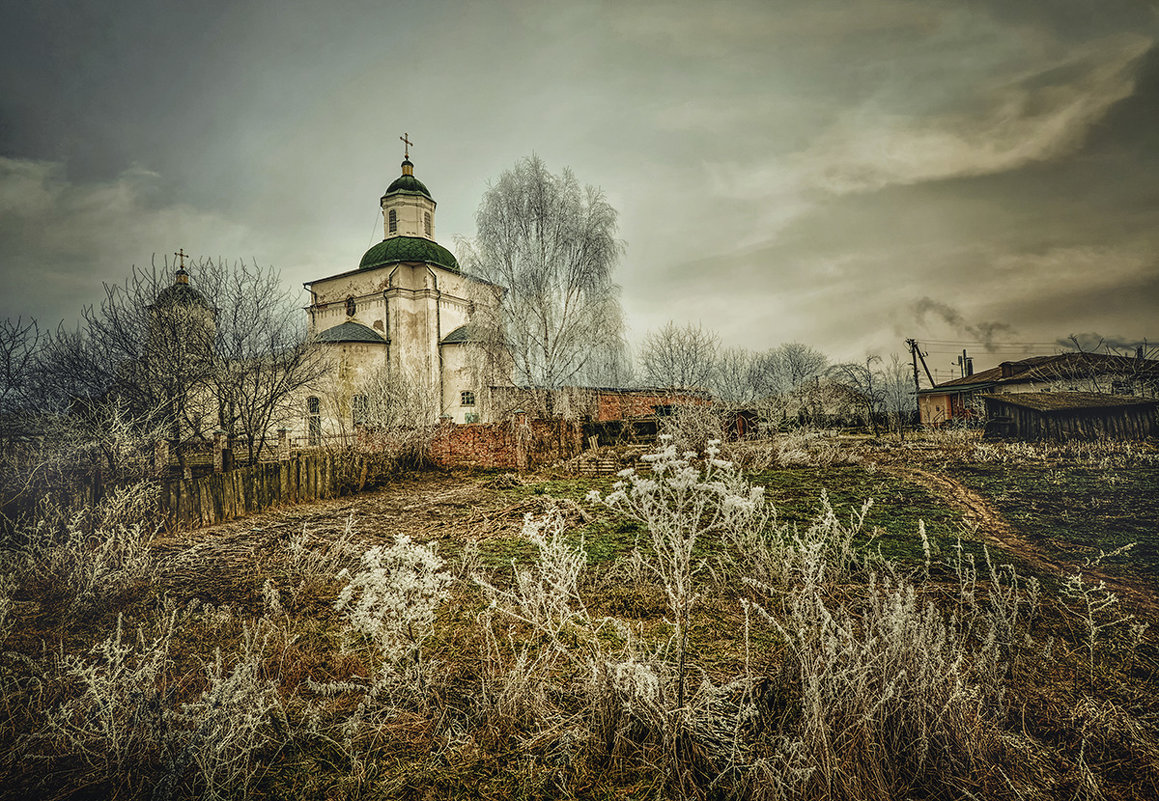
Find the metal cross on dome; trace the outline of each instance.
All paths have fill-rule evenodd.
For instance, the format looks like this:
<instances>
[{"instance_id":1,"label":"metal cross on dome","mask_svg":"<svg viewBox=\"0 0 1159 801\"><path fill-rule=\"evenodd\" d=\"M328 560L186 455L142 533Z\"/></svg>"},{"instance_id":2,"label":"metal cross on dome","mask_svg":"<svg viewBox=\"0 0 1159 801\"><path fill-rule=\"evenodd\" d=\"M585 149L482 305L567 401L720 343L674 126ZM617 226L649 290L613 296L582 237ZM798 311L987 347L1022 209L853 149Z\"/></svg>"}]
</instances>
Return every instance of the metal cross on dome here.
<instances>
[{"instance_id":1,"label":"metal cross on dome","mask_svg":"<svg viewBox=\"0 0 1159 801\"><path fill-rule=\"evenodd\" d=\"M184 269L184 259L189 255L184 253L183 248L174 254L174 255L179 257L180 261L180 269Z\"/></svg>"},{"instance_id":2,"label":"metal cross on dome","mask_svg":"<svg viewBox=\"0 0 1159 801\"><path fill-rule=\"evenodd\" d=\"M409 134L404 131L404 135L399 139L404 142L404 158L409 160L409 146L415 143L408 139Z\"/></svg>"}]
</instances>

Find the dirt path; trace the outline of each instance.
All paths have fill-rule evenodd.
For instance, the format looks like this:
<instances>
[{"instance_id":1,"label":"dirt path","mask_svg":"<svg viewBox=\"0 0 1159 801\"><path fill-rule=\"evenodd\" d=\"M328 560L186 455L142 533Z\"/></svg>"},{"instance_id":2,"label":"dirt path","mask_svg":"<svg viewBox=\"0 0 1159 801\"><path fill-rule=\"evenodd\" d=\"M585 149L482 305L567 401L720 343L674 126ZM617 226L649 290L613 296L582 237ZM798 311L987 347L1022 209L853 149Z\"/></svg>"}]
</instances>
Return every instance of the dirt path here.
<instances>
[{"instance_id":1,"label":"dirt path","mask_svg":"<svg viewBox=\"0 0 1159 801\"><path fill-rule=\"evenodd\" d=\"M967 525L976 531L978 536L990 544L1016 554L1037 570L1063 578L1081 568L1086 578L1104 582L1109 589L1130 601L1133 606L1146 611L1149 616L1159 618L1159 600L1154 589L1147 583L1131 577L1112 575L1098 568L1082 568L1081 564L1064 561L1043 553L1039 547L1016 532L983 497L953 478L909 465L892 464L885 467L893 474L921 485L961 512Z\"/></svg>"}]
</instances>

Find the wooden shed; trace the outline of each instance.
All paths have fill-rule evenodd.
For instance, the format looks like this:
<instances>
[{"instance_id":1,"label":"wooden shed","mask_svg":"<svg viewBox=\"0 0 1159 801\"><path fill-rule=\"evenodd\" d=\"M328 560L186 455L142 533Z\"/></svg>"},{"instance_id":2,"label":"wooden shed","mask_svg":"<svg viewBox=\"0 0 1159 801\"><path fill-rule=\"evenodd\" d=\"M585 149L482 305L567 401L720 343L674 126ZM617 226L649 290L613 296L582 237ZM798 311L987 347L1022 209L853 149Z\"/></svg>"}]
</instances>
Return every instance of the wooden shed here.
<instances>
[{"instance_id":1,"label":"wooden shed","mask_svg":"<svg viewBox=\"0 0 1159 801\"><path fill-rule=\"evenodd\" d=\"M1159 434L1156 412L1159 400L1091 393L1042 392L983 396L988 416L987 433L1027 439L1141 439Z\"/></svg>"}]
</instances>

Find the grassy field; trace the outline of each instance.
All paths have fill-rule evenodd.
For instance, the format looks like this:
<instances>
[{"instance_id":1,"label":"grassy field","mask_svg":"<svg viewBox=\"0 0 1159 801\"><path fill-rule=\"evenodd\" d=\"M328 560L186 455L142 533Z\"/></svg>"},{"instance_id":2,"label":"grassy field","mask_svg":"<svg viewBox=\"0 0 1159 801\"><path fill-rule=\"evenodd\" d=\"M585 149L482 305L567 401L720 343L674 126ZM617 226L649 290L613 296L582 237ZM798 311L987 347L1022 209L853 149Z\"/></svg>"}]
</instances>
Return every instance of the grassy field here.
<instances>
[{"instance_id":1,"label":"grassy field","mask_svg":"<svg viewBox=\"0 0 1159 801\"><path fill-rule=\"evenodd\" d=\"M1155 581L1159 580L1159 466L1139 465L1106 468L1092 465L1040 464L972 464L957 465L948 474L983 495L1015 529L1053 556L1078 565L1100 553L1134 544L1127 556L1112 563L1124 570Z\"/></svg>"},{"instance_id":2,"label":"grassy field","mask_svg":"<svg viewBox=\"0 0 1159 801\"><path fill-rule=\"evenodd\" d=\"M617 477L418 473L372 494L272 512L208 530L154 538L137 521L111 517L100 533L44 542L36 552L6 553L0 570L1 798L186 797L317 798L1153 798L1159 795L1159 658L1154 631L1159 537L1159 460L1152 449L1071 454L960 440L841 441L842 459L771 467L743 476L697 474L683 494L661 495L644 471L606 504ZM1093 567L1086 561L1133 541L1130 554Z\"/></svg>"}]
</instances>

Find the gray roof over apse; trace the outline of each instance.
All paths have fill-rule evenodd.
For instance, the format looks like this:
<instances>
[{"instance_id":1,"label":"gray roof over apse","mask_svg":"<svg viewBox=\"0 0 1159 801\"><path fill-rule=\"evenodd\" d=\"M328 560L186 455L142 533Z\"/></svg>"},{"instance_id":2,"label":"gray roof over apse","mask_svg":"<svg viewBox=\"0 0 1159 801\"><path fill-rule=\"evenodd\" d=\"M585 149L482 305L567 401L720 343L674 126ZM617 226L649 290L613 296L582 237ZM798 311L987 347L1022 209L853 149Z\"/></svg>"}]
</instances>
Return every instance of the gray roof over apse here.
<instances>
[{"instance_id":1,"label":"gray roof over apse","mask_svg":"<svg viewBox=\"0 0 1159 801\"><path fill-rule=\"evenodd\" d=\"M330 343L346 343L353 342L360 343L386 344L390 342L383 335L371 328L355 321L348 321L339 325L323 330L317 334L316 341Z\"/></svg>"},{"instance_id":2,"label":"gray roof over apse","mask_svg":"<svg viewBox=\"0 0 1159 801\"><path fill-rule=\"evenodd\" d=\"M463 325L450 332L441 340L440 344L459 344L473 341L468 325Z\"/></svg>"}]
</instances>

